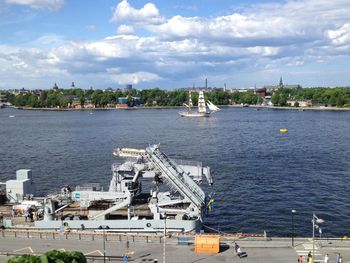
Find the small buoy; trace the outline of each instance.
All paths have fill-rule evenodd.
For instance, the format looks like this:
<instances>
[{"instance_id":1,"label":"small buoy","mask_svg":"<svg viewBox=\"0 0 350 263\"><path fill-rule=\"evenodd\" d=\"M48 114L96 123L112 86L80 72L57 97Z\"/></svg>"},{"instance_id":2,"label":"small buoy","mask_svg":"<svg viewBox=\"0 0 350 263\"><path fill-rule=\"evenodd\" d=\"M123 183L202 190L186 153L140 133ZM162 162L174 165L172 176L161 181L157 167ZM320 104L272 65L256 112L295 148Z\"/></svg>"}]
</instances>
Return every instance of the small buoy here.
<instances>
[{"instance_id":1,"label":"small buoy","mask_svg":"<svg viewBox=\"0 0 350 263\"><path fill-rule=\"evenodd\" d=\"M285 128L281 128L279 131L281 132L279 133L287 133L288 131L289 130Z\"/></svg>"}]
</instances>

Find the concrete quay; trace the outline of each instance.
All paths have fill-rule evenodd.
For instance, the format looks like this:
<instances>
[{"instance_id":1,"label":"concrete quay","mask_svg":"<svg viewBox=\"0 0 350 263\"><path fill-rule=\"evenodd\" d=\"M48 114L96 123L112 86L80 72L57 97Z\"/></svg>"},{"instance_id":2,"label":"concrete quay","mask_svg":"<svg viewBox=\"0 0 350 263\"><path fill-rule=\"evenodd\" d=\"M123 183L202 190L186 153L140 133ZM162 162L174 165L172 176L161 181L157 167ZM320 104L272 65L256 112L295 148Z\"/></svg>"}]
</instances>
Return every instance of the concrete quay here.
<instances>
[{"instance_id":1,"label":"concrete quay","mask_svg":"<svg viewBox=\"0 0 350 263\"><path fill-rule=\"evenodd\" d=\"M123 235L106 233L104 234L100 232L96 234L86 233L72 233L66 234L51 232L41 232L40 234L33 232L2 231L0 235L0 262L7 262L8 258L5 253L16 254L34 254L38 255L50 250L55 249L63 251L74 250L80 251L89 256L99 256L99 259L89 260L89 262L103 262L103 240L105 237L106 256L120 257L110 261L107 257L106 262L122 262L121 256L125 254L129 255L129 262L155 262L155 258L159 262L163 262L164 254L164 237L157 235ZM294 238L294 248L291 243L291 238L268 238L254 237L244 238L223 236L220 238L221 244L220 254L195 254L192 242L194 237L186 236L189 244L179 244L179 240L177 236L173 236L165 238L165 262L173 263L178 262L184 263L189 262L193 263L198 262L204 263L215 262L241 262L296 263L299 255L303 255L305 263L309 251L312 251L312 238ZM339 252L343 258L343 262L350 262L350 241L338 239L324 239L320 240L315 240L315 262L324 262L324 256L327 252L330 257L330 262L336 262L336 258ZM241 259L235 255L233 247L235 241L248 256Z\"/></svg>"}]
</instances>

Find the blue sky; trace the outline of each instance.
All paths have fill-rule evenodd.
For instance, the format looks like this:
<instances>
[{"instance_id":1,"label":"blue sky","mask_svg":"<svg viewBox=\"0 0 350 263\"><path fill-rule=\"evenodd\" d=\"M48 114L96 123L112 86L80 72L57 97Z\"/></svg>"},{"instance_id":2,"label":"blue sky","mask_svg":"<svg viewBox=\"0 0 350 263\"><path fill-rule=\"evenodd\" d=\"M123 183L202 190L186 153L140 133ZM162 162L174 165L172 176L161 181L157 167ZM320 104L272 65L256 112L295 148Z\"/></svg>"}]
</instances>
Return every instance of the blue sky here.
<instances>
[{"instance_id":1,"label":"blue sky","mask_svg":"<svg viewBox=\"0 0 350 263\"><path fill-rule=\"evenodd\" d=\"M222 87L225 82L228 87L250 87L277 84L281 75L285 83L306 86L350 86L350 2L346 0L295 0L291 1L223 0L182 0L178 1L110 0L0 0L0 89L17 88L51 88L56 81L61 88L69 87L73 80L79 88L90 88L123 87L129 83L138 88L147 88L158 87L168 89L190 86L203 86L206 77L210 87Z\"/></svg>"}]
</instances>

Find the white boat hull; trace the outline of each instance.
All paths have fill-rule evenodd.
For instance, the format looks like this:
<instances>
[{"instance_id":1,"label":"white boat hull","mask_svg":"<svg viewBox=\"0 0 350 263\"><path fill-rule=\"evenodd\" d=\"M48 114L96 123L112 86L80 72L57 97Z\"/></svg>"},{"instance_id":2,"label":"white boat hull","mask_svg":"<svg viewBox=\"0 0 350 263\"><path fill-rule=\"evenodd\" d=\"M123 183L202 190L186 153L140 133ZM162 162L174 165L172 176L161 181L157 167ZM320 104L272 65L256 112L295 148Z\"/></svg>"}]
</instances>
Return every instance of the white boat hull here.
<instances>
[{"instance_id":1,"label":"white boat hull","mask_svg":"<svg viewBox=\"0 0 350 263\"><path fill-rule=\"evenodd\" d=\"M42 229L53 229L57 230L61 228L65 223L71 229L82 229L82 227L85 229L91 229L95 230L104 227L108 228L110 231L121 232L163 232L166 226L167 232L197 232L202 228L202 223L200 219L192 220L175 220L167 219L166 222L163 220L79 220L57 221L58 220L50 221L35 221L33 228Z\"/></svg>"},{"instance_id":2,"label":"white boat hull","mask_svg":"<svg viewBox=\"0 0 350 263\"><path fill-rule=\"evenodd\" d=\"M180 116L185 117L208 117L210 116L210 112L199 112L185 111L181 111L179 112L178 112Z\"/></svg>"}]
</instances>

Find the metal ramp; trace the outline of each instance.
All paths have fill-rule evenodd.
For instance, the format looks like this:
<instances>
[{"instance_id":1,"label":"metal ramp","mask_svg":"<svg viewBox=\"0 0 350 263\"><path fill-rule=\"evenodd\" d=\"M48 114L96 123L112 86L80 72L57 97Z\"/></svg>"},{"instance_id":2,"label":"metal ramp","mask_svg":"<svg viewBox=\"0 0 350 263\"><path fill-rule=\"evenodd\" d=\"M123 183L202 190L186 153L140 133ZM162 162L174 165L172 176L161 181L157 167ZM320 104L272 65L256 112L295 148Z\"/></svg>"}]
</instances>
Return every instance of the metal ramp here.
<instances>
[{"instance_id":1,"label":"metal ramp","mask_svg":"<svg viewBox=\"0 0 350 263\"><path fill-rule=\"evenodd\" d=\"M115 203L114 205L106 210L102 211L102 212L97 214L90 219L94 220L98 220L96 219L103 217L108 214L124 207L130 204L130 198L126 198L126 199L120 202Z\"/></svg>"},{"instance_id":2,"label":"metal ramp","mask_svg":"<svg viewBox=\"0 0 350 263\"><path fill-rule=\"evenodd\" d=\"M189 176L175 163L163 153L159 149L157 145L153 145L146 148L146 152L148 153L150 162L157 168L160 170L162 174L180 194L182 194L184 198L191 202L200 212L201 208L205 205L205 194L203 190L197 185L193 179Z\"/></svg>"}]
</instances>

